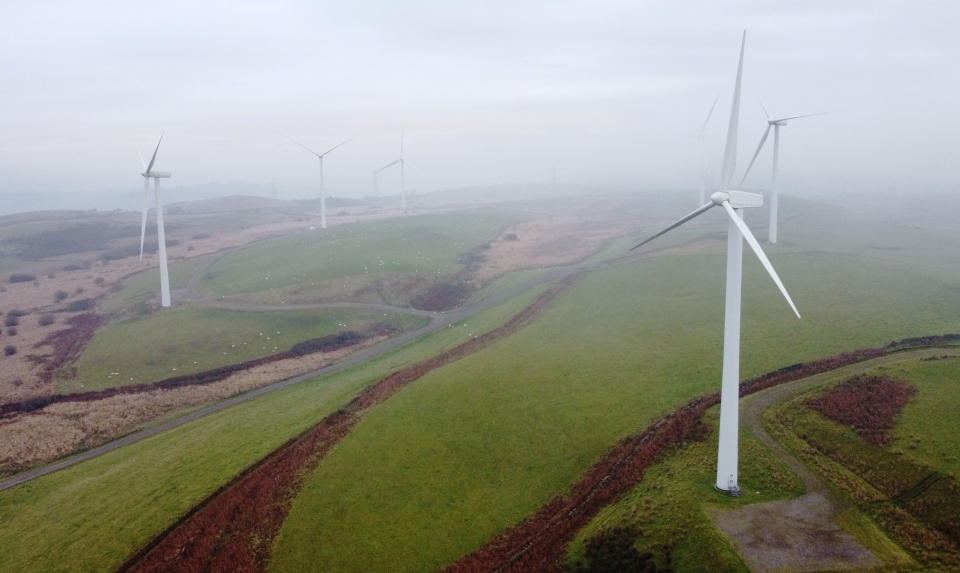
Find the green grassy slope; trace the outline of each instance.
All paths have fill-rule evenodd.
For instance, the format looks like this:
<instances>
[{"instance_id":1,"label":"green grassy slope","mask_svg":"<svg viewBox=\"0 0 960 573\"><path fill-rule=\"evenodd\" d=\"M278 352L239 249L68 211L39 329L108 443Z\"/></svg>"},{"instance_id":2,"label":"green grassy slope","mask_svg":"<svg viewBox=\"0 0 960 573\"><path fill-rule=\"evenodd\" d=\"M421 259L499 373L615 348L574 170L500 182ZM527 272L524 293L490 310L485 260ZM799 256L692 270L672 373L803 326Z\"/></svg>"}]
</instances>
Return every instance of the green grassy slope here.
<instances>
[{"instance_id":1,"label":"green grassy slope","mask_svg":"<svg viewBox=\"0 0 960 573\"><path fill-rule=\"evenodd\" d=\"M223 483L291 437L346 403L358 390L390 372L450 348L477 334L498 326L531 301L539 292L533 291L363 365L319 379L305 382L223 411L184 426L0 493L0 571L109 571Z\"/></svg>"},{"instance_id":2,"label":"green grassy slope","mask_svg":"<svg viewBox=\"0 0 960 573\"><path fill-rule=\"evenodd\" d=\"M271 301L311 301L323 299L356 297L353 293L376 288L378 279L427 278L454 273L463 268L457 257L492 239L506 226L522 219L522 215L502 211L476 210L406 217L358 223L262 242L226 256L208 271L201 282L202 288L216 296ZM378 295L403 301L403 293L382 293ZM379 293L369 292L372 301Z\"/></svg>"},{"instance_id":3,"label":"green grassy slope","mask_svg":"<svg viewBox=\"0 0 960 573\"><path fill-rule=\"evenodd\" d=\"M347 330L363 331L377 324L387 324L404 331L424 326L428 319L424 317L364 309L317 309L255 312L198 307L180 307L155 313L141 319L111 324L98 331L75 364L77 376L59 383L62 391L90 390L158 380L240 362L286 350L298 342Z\"/></svg>"},{"instance_id":4,"label":"green grassy slope","mask_svg":"<svg viewBox=\"0 0 960 573\"><path fill-rule=\"evenodd\" d=\"M443 567L532 511L568 485L611 444L694 395L716 389L719 378L722 319L723 258L712 254L655 258L588 275L535 324L480 353L424 377L369 414L309 478L282 531L274 557L273 570L371 570L420 571ZM926 268L843 255L781 254L774 261L806 318L797 322L755 260L746 264L745 286L743 376L748 377L786 364L916 334L960 329L960 301L952 294L960 284L960 277Z\"/></svg>"},{"instance_id":5,"label":"green grassy slope","mask_svg":"<svg viewBox=\"0 0 960 573\"><path fill-rule=\"evenodd\" d=\"M960 411L960 357L955 354L953 358L933 361L918 361L883 373L906 381L915 386L918 390L901 414L894 432L895 439L892 446L895 450L903 452L940 471L951 474L956 478L960 478L960 429L957 424L957 416Z\"/></svg>"}]
</instances>

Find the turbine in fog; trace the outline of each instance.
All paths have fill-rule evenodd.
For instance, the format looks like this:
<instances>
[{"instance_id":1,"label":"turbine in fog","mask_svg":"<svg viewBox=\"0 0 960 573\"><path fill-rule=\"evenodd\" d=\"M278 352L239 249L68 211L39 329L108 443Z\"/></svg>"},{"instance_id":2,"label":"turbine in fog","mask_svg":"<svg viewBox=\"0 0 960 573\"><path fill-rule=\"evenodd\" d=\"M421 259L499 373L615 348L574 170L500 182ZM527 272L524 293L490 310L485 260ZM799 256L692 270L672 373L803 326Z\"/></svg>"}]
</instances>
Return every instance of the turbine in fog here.
<instances>
[{"instance_id":1,"label":"turbine in fog","mask_svg":"<svg viewBox=\"0 0 960 573\"><path fill-rule=\"evenodd\" d=\"M405 179L404 148L404 131L401 129L400 146L400 153L399 158L373 171L375 195L379 196L379 173L395 165L400 165L400 176L401 182L400 187L401 209L404 214L407 214Z\"/></svg>"},{"instance_id":2,"label":"turbine in fog","mask_svg":"<svg viewBox=\"0 0 960 573\"><path fill-rule=\"evenodd\" d=\"M731 495L739 495L738 476L739 377L742 262L742 242L746 240L799 319L800 315L777 273L752 233L742 219L742 209L762 206L763 198L760 194L728 189L736 161L736 146L745 35L742 40L721 178L722 189L712 194L709 201L661 231L648 238L630 250L636 249L718 205L722 207L728 218L725 307L719 441L715 488Z\"/></svg>"},{"instance_id":3,"label":"turbine in fog","mask_svg":"<svg viewBox=\"0 0 960 573\"><path fill-rule=\"evenodd\" d=\"M326 206L326 198L324 176L324 159L326 155L352 140L352 139L345 140L322 153L317 153L304 145L292 139L290 140L318 158L319 163L320 183L321 217L321 229L327 229Z\"/></svg>"},{"instance_id":4,"label":"turbine in fog","mask_svg":"<svg viewBox=\"0 0 960 573\"><path fill-rule=\"evenodd\" d=\"M820 113L793 116L781 118L772 118L764 106L763 110L766 116L768 125L761 138L756 150L741 179L740 186L742 187L766 141L772 127L774 131L773 158L770 188L770 209L768 235L768 241L774 244L778 241L778 200L777 179L780 139L780 128L787 125L787 121L818 115Z\"/></svg>"},{"instance_id":5,"label":"turbine in fog","mask_svg":"<svg viewBox=\"0 0 960 573\"><path fill-rule=\"evenodd\" d=\"M141 234L140 257L142 262L146 223L147 205L147 198L149 187L149 180L153 180L154 186L155 206L157 221L159 266L160 272L161 294L161 307L171 307L168 270L165 240L165 232L163 218L163 212L159 192L159 180L163 178L171 178L171 172L152 171L163 136L162 133L149 163L141 174L144 179L144 201L141 222Z\"/></svg>"}]
</instances>

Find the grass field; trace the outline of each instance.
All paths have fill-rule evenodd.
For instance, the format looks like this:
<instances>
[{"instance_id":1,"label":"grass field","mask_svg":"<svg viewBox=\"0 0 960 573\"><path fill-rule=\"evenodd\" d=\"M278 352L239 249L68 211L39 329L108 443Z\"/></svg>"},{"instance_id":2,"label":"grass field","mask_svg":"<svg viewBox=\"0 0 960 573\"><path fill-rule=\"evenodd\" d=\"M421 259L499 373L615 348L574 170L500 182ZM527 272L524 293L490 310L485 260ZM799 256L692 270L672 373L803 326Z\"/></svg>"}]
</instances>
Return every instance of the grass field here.
<instances>
[{"instance_id":1,"label":"grass field","mask_svg":"<svg viewBox=\"0 0 960 573\"><path fill-rule=\"evenodd\" d=\"M356 299L405 304L408 293L401 288L392 289L389 283L420 278L430 279L455 273L464 267L460 257L472 249L496 237L503 228L524 218L521 214L490 210L473 210L389 219L334 227L327 230L304 233L259 243L226 256L205 273L200 286L213 296L275 302L309 302L334 299Z\"/></svg>"},{"instance_id":2,"label":"grass field","mask_svg":"<svg viewBox=\"0 0 960 573\"><path fill-rule=\"evenodd\" d=\"M159 299L160 286L159 282L159 269L155 266L124 279L119 290L110 293L98 302L98 310L102 313L120 317L141 314L147 311L146 303L152 299ZM193 271L207 261L210 257L198 257L190 259L174 262L169 265L169 277L171 289L180 289L185 287L188 280Z\"/></svg>"},{"instance_id":3,"label":"grass field","mask_svg":"<svg viewBox=\"0 0 960 573\"><path fill-rule=\"evenodd\" d=\"M692 396L717 388L722 326L722 258L711 254L652 258L586 276L535 324L479 353L422 378L367 415L309 477L284 526L274 554L273 570L368 570L421 571L445 566L529 513L567 486L611 444ZM774 260L806 319L797 322L755 260L746 262L744 328L743 376L748 377L790 363L922 333L960 329L960 301L954 296L960 277L936 270L849 255L781 254Z\"/></svg>"},{"instance_id":4,"label":"grass field","mask_svg":"<svg viewBox=\"0 0 960 573\"><path fill-rule=\"evenodd\" d=\"M619 437L644 427L653 418L699 393L715 389L719 378L723 261L717 254L694 254L646 260L588 275L529 328L477 354L428 375L369 412L311 476L295 504L276 548L273 569L424 570L448 564L560 492ZM290 388L0 494L0 570L109 569L236 472L341 404L357 390L382 374L493 327L530 300L529 295L361 367ZM789 245L773 250L773 259L806 319L798 323L754 259L747 256L745 283L744 377L793 362L914 335L960 330L959 278L954 273L926 266L857 256L793 252ZM313 279L293 269L314 246L305 235L259 245L229 256L207 286L219 294L246 298L285 296L301 282L334 285L322 265ZM459 268L455 256L492 237L500 227L490 223L479 242L451 248L443 236L420 240L441 254L405 253L431 270ZM365 257L336 272L351 274L375 261L369 254L390 246L390 236L379 231L333 246L342 258ZM290 240L290 255L273 247ZM454 217L443 228L456 228Z\"/></svg>"},{"instance_id":5,"label":"grass field","mask_svg":"<svg viewBox=\"0 0 960 573\"><path fill-rule=\"evenodd\" d=\"M539 292L530 292L379 358L344 372L305 382L237 406L176 429L0 493L0 571L92 571L111 570L204 497L259 458L342 405L359 390L385 374L455 346L476 334L494 328L531 301Z\"/></svg>"},{"instance_id":6,"label":"grass field","mask_svg":"<svg viewBox=\"0 0 960 573\"><path fill-rule=\"evenodd\" d=\"M253 359L286 350L298 342L347 330L363 331L382 323L404 331L426 325L428 318L364 309L318 309L257 312L186 306L155 313L140 319L110 324L97 332L75 364L77 377L59 382L62 392L98 389L150 381L197 372Z\"/></svg>"},{"instance_id":7,"label":"grass field","mask_svg":"<svg viewBox=\"0 0 960 573\"><path fill-rule=\"evenodd\" d=\"M960 478L960 430L957 425L957 416L960 411L960 355L950 359L927 361L919 361L888 370L887 374L908 382L919 390L903 410L894 433L893 448L956 478Z\"/></svg>"}]
</instances>

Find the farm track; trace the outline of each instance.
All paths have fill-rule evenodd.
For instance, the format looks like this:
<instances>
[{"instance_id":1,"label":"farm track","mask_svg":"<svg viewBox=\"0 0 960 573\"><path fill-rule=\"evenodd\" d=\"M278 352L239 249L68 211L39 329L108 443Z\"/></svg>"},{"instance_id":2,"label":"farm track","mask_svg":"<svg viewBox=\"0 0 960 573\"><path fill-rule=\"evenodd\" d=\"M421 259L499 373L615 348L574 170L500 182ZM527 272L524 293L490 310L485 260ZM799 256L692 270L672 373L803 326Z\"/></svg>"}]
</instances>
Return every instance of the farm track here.
<instances>
[{"instance_id":1,"label":"farm track","mask_svg":"<svg viewBox=\"0 0 960 573\"><path fill-rule=\"evenodd\" d=\"M271 546L303 481L332 447L353 428L364 412L386 400L403 387L436 369L468 356L521 329L538 316L555 297L570 286L580 275L571 275L547 291L501 326L437 355L390 374L365 389L342 409L328 416L308 431L279 448L211 496L123 565L119 571L143 572L172 571L263 571L269 559Z\"/></svg>"},{"instance_id":2,"label":"farm track","mask_svg":"<svg viewBox=\"0 0 960 573\"><path fill-rule=\"evenodd\" d=\"M697 398L653 423L642 432L619 442L577 480L566 494L555 497L534 513L447 568L444 573L505 572L562 572L561 559L567 546L579 530L603 508L616 501L640 481L648 467L663 458L669 449L691 439L706 410L719 402L719 392ZM749 402L748 424L757 419L766 408L780 400L788 398L816 383L814 376L847 367L881 360L896 354L955 344L960 335L928 336L921 340L893 342L883 348L869 348L783 368L741 383L741 397L772 388ZM798 472L806 485L816 491L827 491L826 487L798 461L767 436L774 445L774 451Z\"/></svg>"}]
</instances>

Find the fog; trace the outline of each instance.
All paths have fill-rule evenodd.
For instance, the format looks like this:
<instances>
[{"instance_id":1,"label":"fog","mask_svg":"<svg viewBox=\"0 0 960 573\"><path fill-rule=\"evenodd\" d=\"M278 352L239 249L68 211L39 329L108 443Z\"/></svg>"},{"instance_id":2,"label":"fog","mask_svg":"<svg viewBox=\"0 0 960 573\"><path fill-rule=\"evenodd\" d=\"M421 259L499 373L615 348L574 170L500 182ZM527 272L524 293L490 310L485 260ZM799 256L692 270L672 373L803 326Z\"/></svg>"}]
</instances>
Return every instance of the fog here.
<instances>
[{"instance_id":1,"label":"fog","mask_svg":"<svg viewBox=\"0 0 960 573\"><path fill-rule=\"evenodd\" d=\"M174 172L167 188L269 190L273 182L280 197L307 196L316 187L318 162L286 137L321 151L351 136L356 139L326 158L327 191L351 197L373 193L372 170L398 157L400 128L406 131L407 186L419 192L473 185L552 180L593 187L681 189L700 185L699 127L715 97L721 96L709 132L709 158L718 169L741 30L748 30L738 169L743 170L765 126L760 100L776 115L830 112L790 124L782 133L781 185L785 193L816 195L881 189L887 192L946 191L959 184L955 166L960 43L954 27L960 8L950 2L417 2L401 2L92 2L7 2L0 6L0 211L56 206L135 207L141 186L139 153L149 156L161 131L167 132L156 167ZM769 171L769 148L747 184L765 186ZM397 192L397 174L383 173L381 191Z\"/></svg>"}]
</instances>

